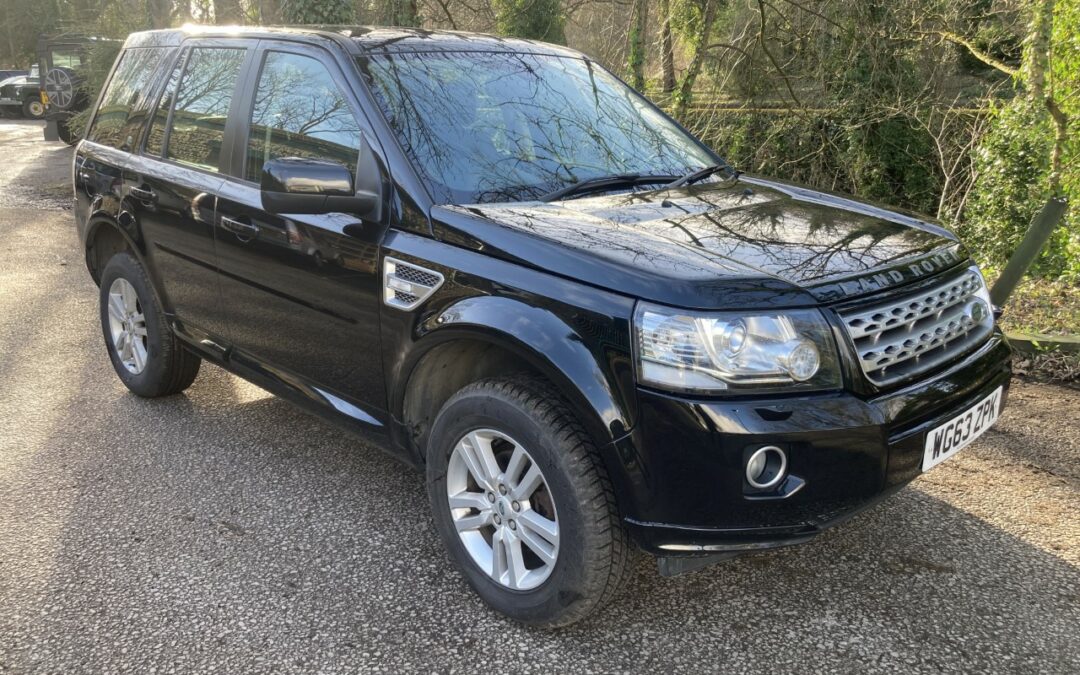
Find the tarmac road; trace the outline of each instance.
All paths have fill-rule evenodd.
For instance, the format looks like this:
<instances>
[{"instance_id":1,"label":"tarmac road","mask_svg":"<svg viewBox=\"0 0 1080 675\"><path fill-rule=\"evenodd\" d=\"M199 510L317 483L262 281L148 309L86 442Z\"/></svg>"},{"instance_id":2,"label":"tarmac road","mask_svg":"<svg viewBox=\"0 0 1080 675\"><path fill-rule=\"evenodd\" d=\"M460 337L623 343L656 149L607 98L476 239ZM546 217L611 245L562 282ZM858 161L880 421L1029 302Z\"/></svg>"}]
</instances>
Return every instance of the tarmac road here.
<instances>
[{"instance_id":1,"label":"tarmac road","mask_svg":"<svg viewBox=\"0 0 1080 675\"><path fill-rule=\"evenodd\" d=\"M109 367L97 318L97 293L85 267L66 204L71 150L40 140L40 124L0 120L0 596L0 672L361 672L660 672L1080 672L1080 394L1074 390L1017 382L1003 419L984 438L883 504L805 546L743 558L675 579L660 579L651 560L641 556L627 590L612 607L587 622L552 634L520 627L490 612L468 589L435 538L420 476L375 450L214 367L206 367L185 395L150 402L128 394Z\"/></svg>"}]
</instances>

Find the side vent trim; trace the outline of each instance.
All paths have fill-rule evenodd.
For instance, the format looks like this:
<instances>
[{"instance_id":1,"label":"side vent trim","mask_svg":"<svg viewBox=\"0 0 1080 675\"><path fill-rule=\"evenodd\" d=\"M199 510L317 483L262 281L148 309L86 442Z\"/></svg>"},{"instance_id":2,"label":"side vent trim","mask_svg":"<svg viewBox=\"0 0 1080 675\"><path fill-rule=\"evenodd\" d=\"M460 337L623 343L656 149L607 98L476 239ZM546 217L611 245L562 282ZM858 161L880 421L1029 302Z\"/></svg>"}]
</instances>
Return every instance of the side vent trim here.
<instances>
[{"instance_id":1,"label":"side vent trim","mask_svg":"<svg viewBox=\"0 0 1080 675\"><path fill-rule=\"evenodd\" d=\"M385 257L383 265L383 297L386 305L404 311L411 311L428 299L444 282L444 276L439 272L391 257Z\"/></svg>"}]
</instances>

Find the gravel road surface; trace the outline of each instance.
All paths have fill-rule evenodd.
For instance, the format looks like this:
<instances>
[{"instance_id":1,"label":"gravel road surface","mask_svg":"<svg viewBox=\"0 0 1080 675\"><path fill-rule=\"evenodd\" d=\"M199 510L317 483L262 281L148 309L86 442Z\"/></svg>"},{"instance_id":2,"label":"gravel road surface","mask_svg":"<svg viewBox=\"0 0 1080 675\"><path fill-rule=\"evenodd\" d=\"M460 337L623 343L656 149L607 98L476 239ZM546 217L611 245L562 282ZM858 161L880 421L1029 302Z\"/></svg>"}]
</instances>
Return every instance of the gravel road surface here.
<instances>
[{"instance_id":1,"label":"gravel road surface","mask_svg":"<svg viewBox=\"0 0 1080 675\"><path fill-rule=\"evenodd\" d=\"M639 558L632 581L614 606L585 623L551 634L513 625L486 609L451 566L431 526L421 477L393 460L220 369L207 366L186 395L148 402L126 392L110 368L97 321L97 290L86 272L66 201L71 150L41 140L40 123L0 121L0 634L0 673L47 672L644 672L1080 672L1080 392L1018 381L1003 419L984 438L883 504L802 547L743 558L675 579L661 579L650 559Z\"/></svg>"}]
</instances>

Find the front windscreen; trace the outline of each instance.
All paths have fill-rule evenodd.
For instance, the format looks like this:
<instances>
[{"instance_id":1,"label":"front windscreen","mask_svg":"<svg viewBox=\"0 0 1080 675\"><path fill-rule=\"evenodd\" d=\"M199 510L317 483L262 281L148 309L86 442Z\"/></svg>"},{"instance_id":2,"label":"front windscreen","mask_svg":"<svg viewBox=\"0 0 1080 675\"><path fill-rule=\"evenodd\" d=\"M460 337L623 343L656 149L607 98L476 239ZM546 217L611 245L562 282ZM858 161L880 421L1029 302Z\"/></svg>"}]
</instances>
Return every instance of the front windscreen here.
<instances>
[{"instance_id":1,"label":"front windscreen","mask_svg":"<svg viewBox=\"0 0 1080 675\"><path fill-rule=\"evenodd\" d=\"M706 149L625 85L598 66L582 58L521 53L469 52L401 53L369 56L359 62L387 119L408 156L427 181L437 203L472 203L534 199L584 179L618 174L679 175L717 162Z\"/></svg>"}]
</instances>

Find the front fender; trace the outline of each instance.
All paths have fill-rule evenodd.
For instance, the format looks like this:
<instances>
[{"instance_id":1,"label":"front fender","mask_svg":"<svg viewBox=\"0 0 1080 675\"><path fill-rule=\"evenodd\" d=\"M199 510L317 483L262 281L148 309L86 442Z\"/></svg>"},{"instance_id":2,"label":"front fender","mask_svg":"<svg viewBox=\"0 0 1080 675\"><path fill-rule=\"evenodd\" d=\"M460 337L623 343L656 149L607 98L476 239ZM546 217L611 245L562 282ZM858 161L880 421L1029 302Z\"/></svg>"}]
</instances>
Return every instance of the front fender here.
<instances>
[{"instance_id":1,"label":"front fender","mask_svg":"<svg viewBox=\"0 0 1080 675\"><path fill-rule=\"evenodd\" d=\"M436 350L456 340L493 345L545 377L569 403L598 447L616 491L640 481L640 464L634 456L623 454L621 443L636 426L638 402L631 345L631 323L635 299L475 251L392 229L384 240L383 253L442 273L446 282L427 301L411 313L385 307L380 317L389 407L402 443L407 444L414 430L405 427L404 403L411 381L428 356L440 358Z\"/></svg>"},{"instance_id":2,"label":"front fender","mask_svg":"<svg viewBox=\"0 0 1080 675\"><path fill-rule=\"evenodd\" d=\"M599 441L606 443L624 437L633 427L632 400L628 400L618 380L632 372L632 365L626 352L605 349L596 339L586 340L580 332L589 328L585 325L573 326L553 311L506 297L476 296L460 300L427 319L421 326L421 344L430 345L464 337L489 341L522 357L554 384L593 427L592 431ZM579 315L578 323L583 324L589 320Z\"/></svg>"}]
</instances>

